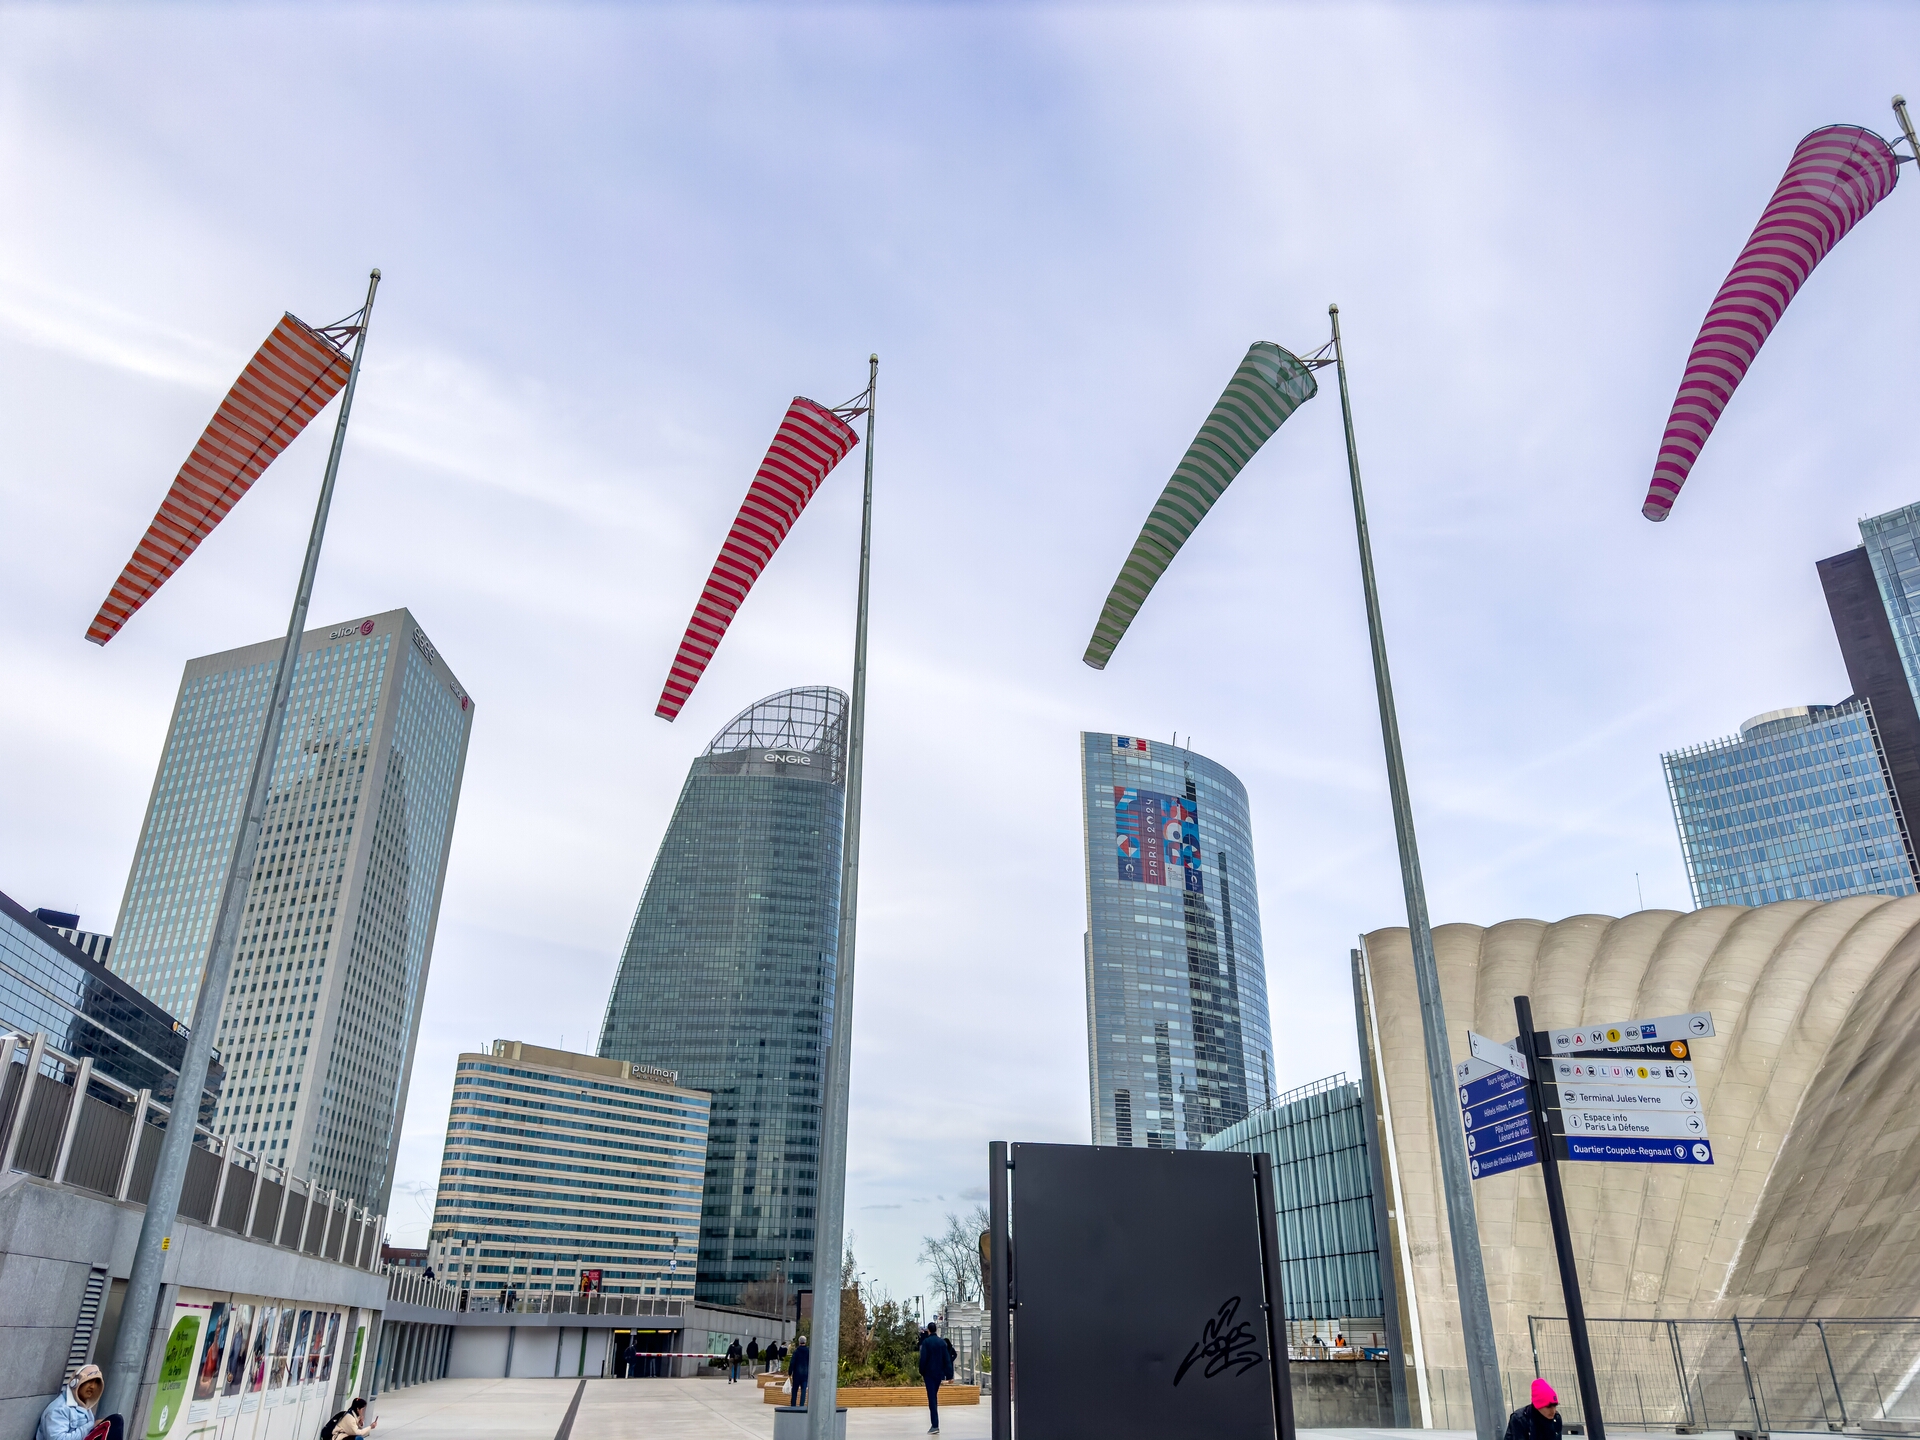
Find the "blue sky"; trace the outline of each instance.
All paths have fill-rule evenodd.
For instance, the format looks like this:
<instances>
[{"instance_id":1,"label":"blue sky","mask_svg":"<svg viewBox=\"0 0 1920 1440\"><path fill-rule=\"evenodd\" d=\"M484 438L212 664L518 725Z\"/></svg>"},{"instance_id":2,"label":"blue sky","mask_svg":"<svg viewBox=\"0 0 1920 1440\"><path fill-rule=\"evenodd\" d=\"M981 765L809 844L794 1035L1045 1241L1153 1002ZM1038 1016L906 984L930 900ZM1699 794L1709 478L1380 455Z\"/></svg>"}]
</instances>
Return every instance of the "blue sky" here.
<instances>
[{"instance_id":1,"label":"blue sky","mask_svg":"<svg viewBox=\"0 0 1920 1440\"><path fill-rule=\"evenodd\" d=\"M693 596L788 397L846 398L881 353L871 723L849 1212L865 1268L897 1295L924 1293L917 1240L982 1186L987 1140L1086 1138L1078 729L1187 736L1250 789L1280 1081L1298 1084L1354 1064L1346 956L1356 933L1403 921L1332 388L1270 442L1175 563L1104 674L1079 664L1091 622L1144 513L1250 340L1312 349L1339 301L1430 902L1436 922L1622 911L1688 903L1657 756L1768 709L1847 693L1812 562L1856 543L1856 518L1918 499L1912 337L1920 327L1913 174L1824 262L1777 330L1664 527L1639 518L1654 448L1697 322L1802 133L1839 120L1890 130L1889 94L1920 89L1920 34L1899 6L1078 6L0 7L0 608L0 889L112 924L182 662L282 630L329 427L298 441L177 579L103 652L80 636L220 394L282 309L325 322L356 307L369 265L386 273L313 614L316 623L410 605L476 699L476 722L408 1116L395 1239L424 1234L455 1054L502 1036L591 1049L623 936L689 760L733 711L788 684L847 683L858 470L838 472L791 535L678 724L650 713Z\"/></svg>"}]
</instances>

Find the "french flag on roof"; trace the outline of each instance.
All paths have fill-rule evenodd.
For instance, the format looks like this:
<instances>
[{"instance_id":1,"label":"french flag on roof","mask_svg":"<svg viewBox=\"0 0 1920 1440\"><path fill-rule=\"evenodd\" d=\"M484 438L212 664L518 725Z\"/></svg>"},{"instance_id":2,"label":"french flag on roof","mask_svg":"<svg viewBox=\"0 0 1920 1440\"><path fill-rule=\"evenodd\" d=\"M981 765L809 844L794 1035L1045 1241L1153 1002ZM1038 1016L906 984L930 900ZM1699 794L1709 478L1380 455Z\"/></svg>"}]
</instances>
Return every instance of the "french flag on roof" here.
<instances>
[{"instance_id":1,"label":"french flag on roof","mask_svg":"<svg viewBox=\"0 0 1920 1440\"><path fill-rule=\"evenodd\" d=\"M1149 743L1146 739L1115 735L1113 739L1113 753L1130 752L1145 756L1150 754Z\"/></svg>"}]
</instances>

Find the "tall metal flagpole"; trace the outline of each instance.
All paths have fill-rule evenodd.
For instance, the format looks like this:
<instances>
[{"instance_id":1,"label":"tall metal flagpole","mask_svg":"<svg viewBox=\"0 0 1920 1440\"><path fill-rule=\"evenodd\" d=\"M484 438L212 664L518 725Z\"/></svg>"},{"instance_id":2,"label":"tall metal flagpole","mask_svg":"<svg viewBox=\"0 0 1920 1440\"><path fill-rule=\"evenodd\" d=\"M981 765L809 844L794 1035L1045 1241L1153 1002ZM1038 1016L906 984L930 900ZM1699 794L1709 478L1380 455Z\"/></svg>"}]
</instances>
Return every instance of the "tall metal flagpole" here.
<instances>
[{"instance_id":1,"label":"tall metal flagpole","mask_svg":"<svg viewBox=\"0 0 1920 1440\"><path fill-rule=\"evenodd\" d=\"M255 860L300 643L305 624L380 271L372 270L335 430L268 713L249 781L244 819L230 859L210 954L194 1008L192 1026L151 1185L123 1304L123 1316L108 1374L102 1413L122 1413L131 1432L144 1433L136 1411L143 1371L157 1323L163 1266L175 1225L218 1019L244 914L249 881Z\"/></svg>"},{"instance_id":2,"label":"tall metal flagpole","mask_svg":"<svg viewBox=\"0 0 1920 1440\"><path fill-rule=\"evenodd\" d=\"M836 1440L837 1380L850 1072L866 686L875 420L878 356L870 355L864 489L854 661L849 721L842 881L836 961L834 1017L824 1090L815 1251L814 1310L810 1366L808 1440Z\"/></svg>"},{"instance_id":3,"label":"tall metal flagpole","mask_svg":"<svg viewBox=\"0 0 1920 1440\"><path fill-rule=\"evenodd\" d=\"M1382 626L1336 304L1329 308L1379 709L1418 991L1461 1317L1469 1386L1479 1440L1498 1440L1504 1429L1504 1402L1499 1381L1498 1361L1463 1133L1453 1118L1457 1110L1445 1015L1437 971Z\"/></svg>"},{"instance_id":4,"label":"tall metal flagpole","mask_svg":"<svg viewBox=\"0 0 1920 1440\"><path fill-rule=\"evenodd\" d=\"M1892 108L1910 147L1910 152L1916 161L1920 163L1920 133L1916 133L1915 125L1909 113L1904 95L1897 94L1892 97Z\"/></svg>"}]
</instances>

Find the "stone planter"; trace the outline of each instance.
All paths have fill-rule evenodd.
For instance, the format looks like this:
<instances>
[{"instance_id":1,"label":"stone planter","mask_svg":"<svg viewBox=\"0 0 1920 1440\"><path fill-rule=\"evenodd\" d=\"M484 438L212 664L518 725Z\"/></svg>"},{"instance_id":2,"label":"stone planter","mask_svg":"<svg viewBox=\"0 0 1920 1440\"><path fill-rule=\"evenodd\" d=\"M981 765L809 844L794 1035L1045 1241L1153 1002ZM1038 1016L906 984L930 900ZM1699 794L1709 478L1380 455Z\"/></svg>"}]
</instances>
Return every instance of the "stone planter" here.
<instances>
[{"instance_id":1,"label":"stone planter","mask_svg":"<svg viewBox=\"0 0 1920 1440\"><path fill-rule=\"evenodd\" d=\"M839 1388L837 1395L839 1406L855 1408L924 1406L926 1402L925 1386L853 1386ZM940 1405L978 1405L981 1401L980 1386L943 1383L939 1392ZM763 1404L789 1405L789 1398L776 1386L763 1390Z\"/></svg>"}]
</instances>

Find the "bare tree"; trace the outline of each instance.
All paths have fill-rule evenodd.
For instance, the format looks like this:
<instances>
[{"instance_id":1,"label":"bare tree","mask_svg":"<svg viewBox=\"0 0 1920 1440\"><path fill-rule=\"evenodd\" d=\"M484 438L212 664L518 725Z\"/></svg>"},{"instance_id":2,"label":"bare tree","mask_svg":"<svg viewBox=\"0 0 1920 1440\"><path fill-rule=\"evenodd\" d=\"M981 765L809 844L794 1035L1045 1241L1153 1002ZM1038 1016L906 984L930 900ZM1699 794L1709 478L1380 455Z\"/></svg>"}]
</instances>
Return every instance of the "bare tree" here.
<instances>
[{"instance_id":1,"label":"bare tree","mask_svg":"<svg viewBox=\"0 0 1920 1440\"><path fill-rule=\"evenodd\" d=\"M979 1253L979 1235L990 1227L989 1214L985 1205L977 1205L964 1217L949 1211L942 1233L924 1237L919 1259L929 1273L933 1289L948 1304L982 1301Z\"/></svg>"}]
</instances>

